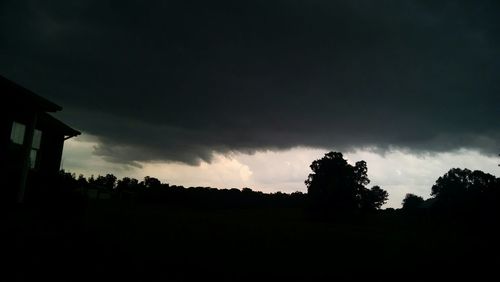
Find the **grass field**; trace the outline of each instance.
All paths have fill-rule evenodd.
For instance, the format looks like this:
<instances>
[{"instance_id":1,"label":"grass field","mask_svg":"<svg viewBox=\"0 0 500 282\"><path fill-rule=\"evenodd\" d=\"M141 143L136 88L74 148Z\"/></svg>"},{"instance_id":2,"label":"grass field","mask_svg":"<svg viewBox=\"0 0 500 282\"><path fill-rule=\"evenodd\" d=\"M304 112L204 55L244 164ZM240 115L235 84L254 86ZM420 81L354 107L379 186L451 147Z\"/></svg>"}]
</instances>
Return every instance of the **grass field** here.
<instances>
[{"instance_id":1,"label":"grass field","mask_svg":"<svg viewBox=\"0 0 500 282\"><path fill-rule=\"evenodd\" d=\"M9 274L20 280L39 281L42 277L55 281L87 281L104 279L108 281L271 281L353 281L371 279L376 280L427 281L437 279L469 278L475 281L492 281L488 275L494 274L499 264L497 233L486 225L479 226L438 222L423 218L410 218L397 213L383 213L350 219L324 221L312 220L299 208L196 209L177 206L147 205L131 205L108 201L91 202L78 213L69 214L63 210L43 211L25 208L10 211L6 219L6 240Z\"/></svg>"}]
</instances>

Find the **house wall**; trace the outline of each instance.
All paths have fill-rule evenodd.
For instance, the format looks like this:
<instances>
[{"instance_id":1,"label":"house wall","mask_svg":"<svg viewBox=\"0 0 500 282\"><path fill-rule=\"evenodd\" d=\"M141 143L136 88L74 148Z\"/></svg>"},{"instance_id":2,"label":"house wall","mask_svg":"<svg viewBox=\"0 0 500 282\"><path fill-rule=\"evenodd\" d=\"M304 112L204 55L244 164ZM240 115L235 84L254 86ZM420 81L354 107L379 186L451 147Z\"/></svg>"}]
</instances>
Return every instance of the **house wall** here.
<instances>
[{"instance_id":1,"label":"house wall","mask_svg":"<svg viewBox=\"0 0 500 282\"><path fill-rule=\"evenodd\" d=\"M1 197L3 202L12 202L17 200L21 179L24 156L23 146L19 144L13 144L10 139L13 121L17 121L27 126L30 120L33 120L35 111L29 104L24 108L19 108L14 105L6 105L8 106L2 118L2 148L3 152L2 159L2 171L4 174L2 178L5 187ZM25 132L25 139L27 134L26 132Z\"/></svg>"},{"instance_id":2,"label":"house wall","mask_svg":"<svg viewBox=\"0 0 500 282\"><path fill-rule=\"evenodd\" d=\"M42 141L40 150L39 161L39 171L44 174L56 174L59 172L61 161L63 149L64 141L64 137L62 134L55 132L51 132L48 130L42 130Z\"/></svg>"},{"instance_id":3,"label":"house wall","mask_svg":"<svg viewBox=\"0 0 500 282\"><path fill-rule=\"evenodd\" d=\"M4 114L0 122L0 140L2 188L2 193L0 193L0 202L9 203L16 202L19 190L23 163L23 153L22 146L11 142L10 138L12 127L12 123L16 121L26 125L34 113L27 111L12 111ZM25 195L27 199L37 198L53 184L59 171L63 149L64 135L52 128L37 126L36 129L41 130L42 134L41 143L37 158L37 164L35 169L29 171Z\"/></svg>"},{"instance_id":4,"label":"house wall","mask_svg":"<svg viewBox=\"0 0 500 282\"><path fill-rule=\"evenodd\" d=\"M4 99L3 109L0 114L0 172L1 182L0 203L8 203L23 202L26 196L33 198L44 193L44 189L55 184L60 166L64 140L64 132L73 130L50 116L45 112L53 112L61 110L60 107L38 96L8 80L0 76L0 94ZM32 148L33 126L37 129L43 131L35 169L28 169L28 158ZM24 124L26 128L24 136L24 145L16 144L10 141L12 126L14 121Z\"/></svg>"},{"instance_id":5,"label":"house wall","mask_svg":"<svg viewBox=\"0 0 500 282\"><path fill-rule=\"evenodd\" d=\"M12 122L12 118L9 116L5 116L7 117L3 117L0 121L0 156L1 156L0 160L2 167L2 175L5 175L5 170L8 166L7 157L8 151L8 147L10 143L10 137Z\"/></svg>"},{"instance_id":6,"label":"house wall","mask_svg":"<svg viewBox=\"0 0 500 282\"><path fill-rule=\"evenodd\" d=\"M63 148L64 136L60 133L51 131L50 129L44 128L36 128L42 131L42 139L40 149L37 158L37 164L35 169L31 170L30 169L26 194L26 201L38 201L53 197L53 193L57 193L58 179L57 177L59 172Z\"/></svg>"},{"instance_id":7,"label":"house wall","mask_svg":"<svg viewBox=\"0 0 500 282\"><path fill-rule=\"evenodd\" d=\"M0 194L0 203L13 202L16 200L18 180L20 175L20 170L16 169L20 164L15 162L20 151L15 152L10 141L10 137L13 119L10 115L5 115L0 122L0 158L1 166L0 170L1 174L2 190Z\"/></svg>"}]
</instances>

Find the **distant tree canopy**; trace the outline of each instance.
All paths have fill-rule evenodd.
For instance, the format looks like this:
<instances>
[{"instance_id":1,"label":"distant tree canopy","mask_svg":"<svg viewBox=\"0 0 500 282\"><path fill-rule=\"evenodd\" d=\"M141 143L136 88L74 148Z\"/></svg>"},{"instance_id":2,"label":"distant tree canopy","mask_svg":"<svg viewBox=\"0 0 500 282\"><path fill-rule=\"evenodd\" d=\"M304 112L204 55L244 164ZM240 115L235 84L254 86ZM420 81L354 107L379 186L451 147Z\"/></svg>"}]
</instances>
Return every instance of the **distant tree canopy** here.
<instances>
[{"instance_id":1,"label":"distant tree canopy","mask_svg":"<svg viewBox=\"0 0 500 282\"><path fill-rule=\"evenodd\" d=\"M416 210L421 207L424 202L425 202L423 198L419 196L409 193L408 192L402 202L402 209L405 210Z\"/></svg>"},{"instance_id":2,"label":"distant tree canopy","mask_svg":"<svg viewBox=\"0 0 500 282\"><path fill-rule=\"evenodd\" d=\"M313 204L317 207L337 210L342 211L351 211L360 209L367 210L372 210L379 209L386 201L388 197L388 192L375 185L371 190L365 187L370 181L367 175L367 165L365 161L359 161L353 166L348 163L340 152L329 152L322 158L314 161L310 166L313 173L309 174L308 178L305 182L308 190L308 195Z\"/></svg>"},{"instance_id":3,"label":"distant tree canopy","mask_svg":"<svg viewBox=\"0 0 500 282\"><path fill-rule=\"evenodd\" d=\"M458 211L474 212L489 211L497 210L500 203L500 179L490 174L477 170L473 171L466 169L452 168L446 174L438 178L433 186L431 195L436 199L436 208L445 211L460 212Z\"/></svg>"},{"instance_id":4,"label":"distant tree canopy","mask_svg":"<svg viewBox=\"0 0 500 282\"><path fill-rule=\"evenodd\" d=\"M102 176L100 175L95 179L91 178L90 182L88 183L94 185L109 189L111 189L115 188L117 177L111 174L106 174L106 176Z\"/></svg>"},{"instance_id":5,"label":"distant tree canopy","mask_svg":"<svg viewBox=\"0 0 500 282\"><path fill-rule=\"evenodd\" d=\"M387 200L389 195L388 192L382 189L378 186L374 186L370 189L364 188L360 191L362 191L361 196L361 203L360 207L366 210L376 210L380 209L382 205L386 203Z\"/></svg>"},{"instance_id":6,"label":"distant tree canopy","mask_svg":"<svg viewBox=\"0 0 500 282\"><path fill-rule=\"evenodd\" d=\"M65 191L83 196L86 200L89 190L109 193L109 199L120 200L130 200L137 203L145 203L182 205L194 207L213 208L221 208L268 207L300 207L305 201L305 195L300 192L295 192L290 194L278 192L268 194L248 188L238 189L234 188L228 189L220 189L209 187L187 187L172 185L167 183L163 183L158 179L153 177L147 176L141 181L133 178L125 177L119 180L113 174L99 175L96 177L92 176L87 179L82 175L78 177L74 174L63 171L60 171L58 185Z\"/></svg>"}]
</instances>

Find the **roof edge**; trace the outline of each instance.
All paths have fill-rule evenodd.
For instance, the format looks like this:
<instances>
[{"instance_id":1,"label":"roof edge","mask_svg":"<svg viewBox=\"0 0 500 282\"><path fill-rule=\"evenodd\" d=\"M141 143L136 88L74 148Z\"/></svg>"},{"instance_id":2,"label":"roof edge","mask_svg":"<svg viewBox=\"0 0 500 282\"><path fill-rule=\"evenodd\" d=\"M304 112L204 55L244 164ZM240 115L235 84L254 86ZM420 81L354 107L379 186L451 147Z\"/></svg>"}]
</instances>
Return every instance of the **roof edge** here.
<instances>
[{"instance_id":1,"label":"roof edge","mask_svg":"<svg viewBox=\"0 0 500 282\"><path fill-rule=\"evenodd\" d=\"M47 99L40 96L36 94L30 90L1 75L0 76L0 84L4 84L17 92L20 92L26 95L30 96L31 99L43 110L49 112L54 112L61 111L62 107L52 102Z\"/></svg>"}]
</instances>

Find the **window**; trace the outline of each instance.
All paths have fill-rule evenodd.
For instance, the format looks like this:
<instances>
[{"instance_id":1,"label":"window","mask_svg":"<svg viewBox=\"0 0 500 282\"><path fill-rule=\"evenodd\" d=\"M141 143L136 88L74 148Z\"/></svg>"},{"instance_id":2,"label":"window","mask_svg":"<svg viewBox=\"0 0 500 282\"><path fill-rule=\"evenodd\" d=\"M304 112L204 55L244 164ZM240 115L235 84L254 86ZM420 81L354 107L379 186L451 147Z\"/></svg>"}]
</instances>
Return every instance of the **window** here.
<instances>
[{"instance_id":1,"label":"window","mask_svg":"<svg viewBox=\"0 0 500 282\"><path fill-rule=\"evenodd\" d=\"M36 149L40 149L40 148L42 133L40 130L35 129L34 132L32 147L32 148Z\"/></svg>"},{"instance_id":2,"label":"window","mask_svg":"<svg viewBox=\"0 0 500 282\"><path fill-rule=\"evenodd\" d=\"M39 130L35 129L33 137L32 147L30 153L30 168L33 169L37 166L37 157L40 149L42 134L43 133Z\"/></svg>"},{"instance_id":3,"label":"window","mask_svg":"<svg viewBox=\"0 0 500 282\"><path fill-rule=\"evenodd\" d=\"M38 150L32 149L30 152L30 164L29 164L31 169L34 169L36 166L36 161Z\"/></svg>"},{"instance_id":4,"label":"window","mask_svg":"<svg viewBox=\"0 0 500 282\"><path fill-rule=\"evenodd\" d=\"M26 131L26 127L25 125L14 121L12 127L11 133L11 137L10 138L12 143L22 145L24 141L25 131Z\"/></svg>"}]
</instances>

